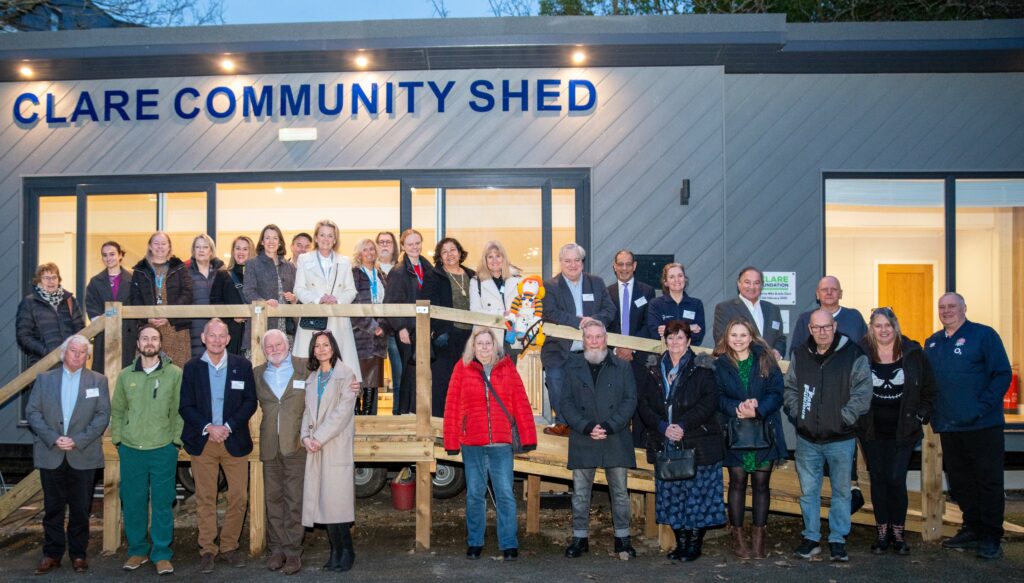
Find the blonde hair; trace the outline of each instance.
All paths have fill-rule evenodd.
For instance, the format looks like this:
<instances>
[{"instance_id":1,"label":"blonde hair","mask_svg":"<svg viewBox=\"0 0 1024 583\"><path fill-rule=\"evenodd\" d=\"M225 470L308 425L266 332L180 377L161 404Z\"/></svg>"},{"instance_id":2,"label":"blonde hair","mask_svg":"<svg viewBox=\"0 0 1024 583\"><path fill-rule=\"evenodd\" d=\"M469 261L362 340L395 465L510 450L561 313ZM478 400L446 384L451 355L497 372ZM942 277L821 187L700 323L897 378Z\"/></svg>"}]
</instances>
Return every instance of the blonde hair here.
<instances>
[{"instance_id":1,"label":"blonde hair","mask_svg":"<svg viewBox=\"0 0 1024 583\"><path fill-rule=\"evenodd\" d=\"M487 256L493 251L498 252L502 258L501 278L506 281L512 277L511 266L507 252L503 245L497 240L490 240L485 243L481 254L481 258L477 268L477 279L481 282L493 279L491 274L487 265Z\"/></svg>"},{"instance_id":2,"label":"blonde hair","mask_svg":"<svg viewBox=\"0 0 1024 583\"><path fill-rule=\"evenodd\" d=\"M499 361L504 355L504 346L502 341L492 328L484 326L474 326L465 347L462 358L463 363L467 365L471 363L475 357L475 339L479 336L486 333L490 335L494 344L495 357L494 362Z\"/></svg>"},{"instance_id":3,"label":"blonde hair","mask_svg":"<svg viewBox=\"0 0 1024 583\"><path fill-rule=\"evenodd\" d=\"M210 248L211 254L211 259L216 257L217 253L216 244L212 238L207 234L203 233L196 236L193 240L191 244L190 252L194 258L195 245L197 241L202 240L206 242Z\"/></svg>"},{"instance_id":4,"label":"blonde hair","mask_svg":"<svg viewBox=\"0 0 1024 583\"><path fill-rule=\"evenodd\" d=\"M339 244L339 229L336 223L329 219L322 219L316 223L314 231L314 239L318 234L320 229L325 226L333 228L335 239L332 250L336 251Z\"/></svg>"},{"instance_id":5,"label":"blonde hair","mask_svg":"<svg viewBox=\"0 0 1024 583\"><path fill-rule=\"evenodd\" d=\"M234 248L239 241L243 241L249 246L249 250L246 262L247 261L252 258L255 252L253 240L247 236L242 235L237 237L232 241L231 248L230 259L227 268L228 270L232 270L237 264L234 255Z\"/></svg>"},{"instance_id":6,"label":"blonde hair","mask_svg":"<svg viewBox=\"0 0 1024 583\"><path fill-rule=\"evenodd\" d=\"M173 246L171 238L167 232L161 230L157 230L151 235L147 242L147 248L145 256L146 260L151 262L152 258L150 248L154 239L162 235L167 241L168 245L168 260L173 254Z\"/></svg>"},{"instance_id":7,"label":"blonde hair","mask_svg":"<svg viewBox=\"0 0 1024 583\"><path fill-rule=\"evenodd\" d=\"M366 246L369 245L373 246L375 250L379 252L375 241L369 238L363 238L356 243L353 250L352 264L356 267L362 267L362 253ZM374 265L376 268L377 262L375 259Z\"/></svg>"}]
</instances>

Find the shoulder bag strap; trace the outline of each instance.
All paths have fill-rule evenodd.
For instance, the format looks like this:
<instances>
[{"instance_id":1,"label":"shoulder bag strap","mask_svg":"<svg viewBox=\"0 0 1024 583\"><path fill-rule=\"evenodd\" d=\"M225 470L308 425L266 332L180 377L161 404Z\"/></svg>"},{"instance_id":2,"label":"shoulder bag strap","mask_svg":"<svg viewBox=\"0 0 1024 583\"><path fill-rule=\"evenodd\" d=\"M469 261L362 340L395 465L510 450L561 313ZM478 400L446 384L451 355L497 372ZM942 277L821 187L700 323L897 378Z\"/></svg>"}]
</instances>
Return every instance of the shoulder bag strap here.
<instances>
[{"instance_id":1,"label":"shoulder bag strap","mask_svg":"<svg viewBox=\"0 0 1024 583\"><path fill-rule=\"evenodd\" d=\"M481 372L486 387L491 393L505 414L511 426L516 428L516 423L514 418L509 412L496 392L486 374L487 373Z\"/></svg>"}]
</instances>

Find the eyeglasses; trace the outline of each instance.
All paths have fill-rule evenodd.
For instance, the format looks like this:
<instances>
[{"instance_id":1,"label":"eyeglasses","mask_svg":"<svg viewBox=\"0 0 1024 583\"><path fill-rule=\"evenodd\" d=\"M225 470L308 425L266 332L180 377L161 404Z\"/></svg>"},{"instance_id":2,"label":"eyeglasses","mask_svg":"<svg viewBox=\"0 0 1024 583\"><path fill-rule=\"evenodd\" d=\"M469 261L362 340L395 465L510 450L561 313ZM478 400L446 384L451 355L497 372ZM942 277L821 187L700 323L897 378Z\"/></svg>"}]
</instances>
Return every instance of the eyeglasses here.
<instances>
[{"instance_id":1,"label":"eyeglasses","mask_svg":"<svg viewBox=\"0 0 1024 583\"><path fill-rule=\"evenodd\" d=\"M812 333L827 332L831 332L835 328L835 324L829 324L827 325L823 325L819 326L815 325L811 325L809 328Z\"/></svg>"}]
</instances>

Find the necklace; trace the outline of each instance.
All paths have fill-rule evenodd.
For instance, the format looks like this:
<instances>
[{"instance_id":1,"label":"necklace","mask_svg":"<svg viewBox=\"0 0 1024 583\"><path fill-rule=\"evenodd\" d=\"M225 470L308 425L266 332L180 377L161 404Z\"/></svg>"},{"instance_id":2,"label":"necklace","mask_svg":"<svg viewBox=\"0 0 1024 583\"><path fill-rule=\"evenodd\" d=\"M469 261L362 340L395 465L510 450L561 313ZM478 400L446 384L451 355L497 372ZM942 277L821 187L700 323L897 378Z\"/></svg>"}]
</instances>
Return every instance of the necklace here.
<instances>
[{"instance_id":1,"label":"necklace","mask_svg":"<svg viewBox=\"0 0 1024 583\"><path fill-rule=\"evenodd\" d=\"M465 273L460 274L458 275L459 279L457 281L456 274L446 271L450 280L457 285L462 296L466 297L467 293L465 287Z\"/></svg>"}]
</instances>

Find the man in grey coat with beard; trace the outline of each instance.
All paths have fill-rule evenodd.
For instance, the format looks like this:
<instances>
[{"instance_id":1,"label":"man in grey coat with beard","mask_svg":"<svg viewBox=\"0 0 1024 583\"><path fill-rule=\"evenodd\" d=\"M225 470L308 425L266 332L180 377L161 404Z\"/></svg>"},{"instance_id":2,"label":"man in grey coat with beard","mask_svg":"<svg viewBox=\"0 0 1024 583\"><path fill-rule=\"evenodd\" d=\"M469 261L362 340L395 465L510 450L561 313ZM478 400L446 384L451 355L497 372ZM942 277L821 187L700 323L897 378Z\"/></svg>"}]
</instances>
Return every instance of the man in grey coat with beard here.
<instances>
[{"instance_id":1,"label":"man in grey coat with beard","mask_svg":"<svg viewBox=\"0 0 1024 583\"><path fill-rule=\"evenodd\" d=\"M568 467L573 473L572 513L573 517L573 538L564 555L574 559L589 550L589 519L592 488L597 468L604 468L610 493L614 530L614 552L637 556L630 542L630 506L627 488L627 470L636 464L630 425L637 403L635 378L629 363L617 357L608 349L606 325L592 318L582 324L584 350L582 354L570 354L565 366L565 385L559 408L569 427Z\"/></svg>"}]
</instances>

